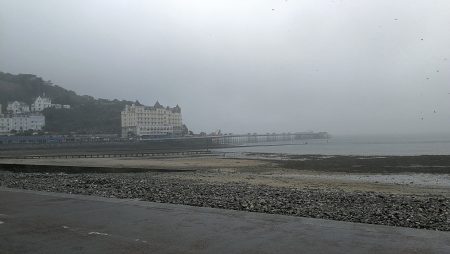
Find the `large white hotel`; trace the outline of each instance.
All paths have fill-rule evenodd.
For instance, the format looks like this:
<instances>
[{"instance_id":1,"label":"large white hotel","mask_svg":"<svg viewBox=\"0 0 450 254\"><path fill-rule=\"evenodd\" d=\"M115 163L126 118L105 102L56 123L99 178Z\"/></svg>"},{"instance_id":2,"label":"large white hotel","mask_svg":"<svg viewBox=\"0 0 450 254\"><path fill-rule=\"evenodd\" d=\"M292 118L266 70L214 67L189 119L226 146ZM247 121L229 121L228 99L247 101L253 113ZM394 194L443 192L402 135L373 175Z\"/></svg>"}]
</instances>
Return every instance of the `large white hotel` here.
<instances>
[{"instance_id":1,"label":"large white hotel","mask_svg":"<svg viewBox=\"0 0 450 254\"><path fill-rule=\"evenodd\" d=\"M174 136L182 135L182 120L181 109L178 105L172 108L168 107L164 107L157 102L153 107L136 105L126 105L125 109L121 113L122 136L125 137L132 135L143 137Z\"/></svg>"}]
</instances>

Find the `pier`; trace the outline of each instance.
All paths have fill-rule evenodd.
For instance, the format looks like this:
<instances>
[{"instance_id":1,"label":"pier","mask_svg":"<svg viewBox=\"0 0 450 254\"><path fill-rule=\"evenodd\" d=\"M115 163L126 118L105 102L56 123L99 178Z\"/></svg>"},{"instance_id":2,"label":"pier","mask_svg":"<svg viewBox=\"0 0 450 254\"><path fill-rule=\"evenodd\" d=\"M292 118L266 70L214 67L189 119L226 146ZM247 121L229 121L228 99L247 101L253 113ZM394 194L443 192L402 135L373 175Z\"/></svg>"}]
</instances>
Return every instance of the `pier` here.
<instances>
[{"instance_id":1,"label":"pier","mask_svg":"<svg viewBox=\"0 0 450 254\"><path fill-rule=\"evenodd\" d=\"M300 140L321 139L328 139L329 137L328 132L300 132L298 133L283 133L279 134L275 133L269 134L257 134L237 135L226 135L210 137L211 139L211 144L216 145L236 145L249 144L269 142L284 142L282 141L292 142Z\"/></svg>"},{"instance_id":2,"label":"pier","mask_svg":"<svg viewBox=\"0 0 450 254\"><path fill-rule=\"evenodd\" d=\"M260 134L252 133L244 134L206 135L202 136L198 135L192 136L171 136L151 137L129 138L120 138L113 135L69 136L62 135L42 136L0 136L0 144L4 147L8 145L24 145L28 144L35 145L49 145L70 144L76 145L87 144L117 144L150 143L155 142L159 144L166 143L182 143L191 144L200 142L212 145L237 145L258 143L267 142L294 141L298 140L319 139L328 139L330 135L326 132L298 132L294 133L272 133Z\"/></svg>"}]
</instances>

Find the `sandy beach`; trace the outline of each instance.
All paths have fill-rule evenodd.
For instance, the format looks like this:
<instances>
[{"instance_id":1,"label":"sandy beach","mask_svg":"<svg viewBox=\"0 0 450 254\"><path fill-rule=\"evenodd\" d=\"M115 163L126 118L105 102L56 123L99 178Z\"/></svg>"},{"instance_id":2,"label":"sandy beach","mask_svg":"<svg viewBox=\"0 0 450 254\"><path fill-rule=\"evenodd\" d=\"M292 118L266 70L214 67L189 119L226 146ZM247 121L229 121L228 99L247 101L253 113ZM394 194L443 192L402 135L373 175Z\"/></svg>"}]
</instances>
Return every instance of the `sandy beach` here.
<instances>
[{"instance_id":1,"label":"sandy beach","mask_svg":"<svg viewBox=\"0 0 450 254\"><path fill-rule=\"evenodd\" d=\"M442 230L450 230L450 156L379 157L335 156L291 156L279 154L242 154L237 157L219 153L205 156L182 156L123 158L29 159L4 159L0 161L0 185L6 187L124 198L134 198L158 202L183 204L260 212L378 224Z\"/></svg>"}]
</instances>

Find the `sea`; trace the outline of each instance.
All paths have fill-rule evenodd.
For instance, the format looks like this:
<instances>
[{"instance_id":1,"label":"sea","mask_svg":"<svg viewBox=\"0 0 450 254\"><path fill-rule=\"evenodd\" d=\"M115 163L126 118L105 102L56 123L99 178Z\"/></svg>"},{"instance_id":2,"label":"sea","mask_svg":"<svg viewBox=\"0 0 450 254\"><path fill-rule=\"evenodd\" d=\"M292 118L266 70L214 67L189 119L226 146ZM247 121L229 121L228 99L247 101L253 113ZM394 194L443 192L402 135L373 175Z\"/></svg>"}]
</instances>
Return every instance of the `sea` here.
<instances>
[{"instance_id":1,"label":"sea","mask_svg":"<svg viewBox=\"0 0 450 254\"><path fill-rule=\"evenodd\" d=\"M445 134L414 134L408 135L404 134L398 135L333 135L329 140L302 140L290 142L276 143L268 143L246 144L240 147L221 149L215 149L219 152L240 153L254 152L261 153L277 153L301 155L311 154L330 155L346 155L369 156L402 156L425 155L450 155L450 133Z\"/></svg>"}]
</instances>

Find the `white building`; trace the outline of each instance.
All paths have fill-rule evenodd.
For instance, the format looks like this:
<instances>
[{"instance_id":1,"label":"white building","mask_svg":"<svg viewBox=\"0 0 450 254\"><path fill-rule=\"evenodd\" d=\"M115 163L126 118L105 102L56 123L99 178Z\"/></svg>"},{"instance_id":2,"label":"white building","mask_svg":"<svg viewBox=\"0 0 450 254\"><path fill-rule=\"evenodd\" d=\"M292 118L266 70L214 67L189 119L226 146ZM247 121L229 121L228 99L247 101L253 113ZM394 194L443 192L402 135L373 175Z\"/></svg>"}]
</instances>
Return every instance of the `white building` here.
<instances>
[{"instance_id":1,"label":"white building","mask_svg":"<svg viewBox=\"0 0 450 254\"><path fill-rule=\"evenodd\" d=\"M45 125L45 116L38 114L23 114L21 115L6 115L0 116L0 134L8 134L12 131L20 132L29 130L38 131L42 130Z\"/></svg>"},{"instance_id":2,"label":"white building","mask_svg":"<svg viewBox=\"0 0 450 254\"><path fill-rule=\"evenodd\" d=\"M0 117L0 135L10 134L8 133L10 133L9 122L9 118L8 118L1 116Z\"/></svg>"},{"instance_id":3,"label":"white building","mask_svg":"<svg viewBox=\"0 0 450 254\"><path fill-rule=\"evenodd\" d=\"M126 105L125 109L121 113L122 136L126 137L131 134L138 136L172 136L181 135L182 131L182 120L181 109L178 105L172 108L168 107L165 108L157 102L153 107L132 105Z\"/></svg>"},{"instance_id":4,"label":"white building","mask_svg":"<svg viewBox=\"0 0 450 254\"><path fill-rule=\"evenodd\" d=\"M36 98L34 102L31 106L31 111L34 112L41 112L45 109L47 108L66 109L70 109L71 107L70 105L56 104L52 104L52 102L50 98L46 97L43 96L43 97L40 96Z\"/></svg>"},{"instance_id":5,"label":"white building","mask_svg":"<svg viewBox=\"0 0 450 254\"><path fill-rule=\"evenodd\" d=\"M42 112L44 109L52 107L52 103L50 98L38 96L35 100L34 102L31 106L31 111L34 112Z\"/></svg>"},{"instance_id":6,"label":"white building","mask_svg":"<svg viewBox=\"0 0 450 254\"><path fill-rule=\"evenodd\" d=\"M30 112L30 108L29 105L23 102L17 101L12 102L8 103L7 110L9 113L16 114L28 113Z\"/></svg>"},{"instance_id":7,"label":"white building","mask_svg":"<svg viewBox=\"0 0 450 254\"><path fill-rule=\"evenodd\" d=\"M71 107L70 105L56 104L51 104L51 108L52 107L56 109L70 109Z\"/></svg>"}]
</instances>

